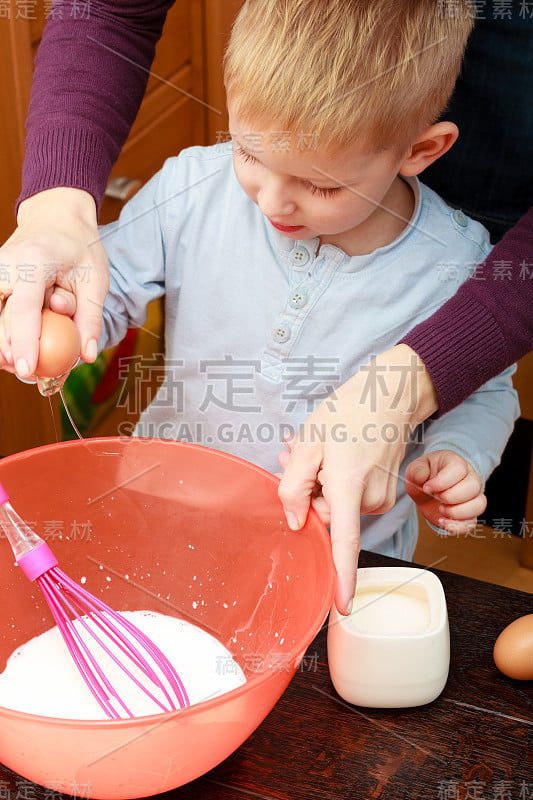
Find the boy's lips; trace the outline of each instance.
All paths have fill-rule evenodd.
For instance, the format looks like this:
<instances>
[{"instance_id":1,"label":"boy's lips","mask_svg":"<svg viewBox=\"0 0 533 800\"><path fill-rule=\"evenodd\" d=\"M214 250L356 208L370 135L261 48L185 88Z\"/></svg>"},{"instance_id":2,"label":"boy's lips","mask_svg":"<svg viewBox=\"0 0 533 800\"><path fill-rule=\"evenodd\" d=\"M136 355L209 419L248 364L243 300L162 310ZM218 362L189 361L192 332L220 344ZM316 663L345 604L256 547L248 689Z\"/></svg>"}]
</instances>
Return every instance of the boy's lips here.
<instances>
[{"instance_id":1,"label":"boy's lips","mask_svg":"<svg viewBox=\"0 0 533 800\"><path fill-rule=\"evenodd\" d=\"M288 233L293 233L301 230L304 226L292 226L284 225L275 222L269 218L269 221L273 226L275 228L281 232Z\"/></svg>"}]
</instances>

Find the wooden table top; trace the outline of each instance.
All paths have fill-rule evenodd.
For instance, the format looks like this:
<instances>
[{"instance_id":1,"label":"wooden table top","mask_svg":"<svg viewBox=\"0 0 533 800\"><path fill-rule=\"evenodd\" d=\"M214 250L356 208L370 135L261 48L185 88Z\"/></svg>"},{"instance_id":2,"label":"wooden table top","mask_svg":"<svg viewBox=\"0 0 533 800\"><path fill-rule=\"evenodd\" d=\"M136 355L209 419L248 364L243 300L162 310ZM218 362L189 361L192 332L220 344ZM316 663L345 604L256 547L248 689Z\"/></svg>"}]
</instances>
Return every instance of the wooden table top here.
<instances>
[{"instance_id":1,"label":"wooden table top","mask_svg":"<svg viewBox=\"0 0 533 800\"><path fill-rule=\"evenodd\" d=\"M268 717L248 740L223 763L204 776L163 796L168 800L364 800L533 800L533 682L516 682L500 674L492 661L492 647L500 631L511 621L533 611L533 595L435 570L445 588L451 633L451 666L447 685L439 698L426 706L404 709L368 709L349 705L336 694L327 671L326 628L318 634L291 683ZM55 800L50 791L37 786L0 766L0 800ZM395 565L405 563L364 552L359 560L362 566Z\"/></svg>"}]
</instances>

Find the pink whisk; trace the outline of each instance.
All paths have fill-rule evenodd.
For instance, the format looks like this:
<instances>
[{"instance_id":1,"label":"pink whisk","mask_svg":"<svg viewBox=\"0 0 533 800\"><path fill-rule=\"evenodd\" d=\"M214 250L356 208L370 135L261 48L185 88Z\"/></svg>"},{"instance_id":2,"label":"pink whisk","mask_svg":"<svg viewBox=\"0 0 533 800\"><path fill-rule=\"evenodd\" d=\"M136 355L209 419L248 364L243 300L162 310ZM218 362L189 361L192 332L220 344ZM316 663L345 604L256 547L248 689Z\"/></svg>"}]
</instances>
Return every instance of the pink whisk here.
<instances>
[{"instance_id":1,"label":"pink whisk","mask_svg":"<svg viewBox=\"0 0 533 800\"><path fill-rule=\"evenodd\" d=\"M103 652L108 655L124 675L138 687L154 704L154 713L176 710L188 706L189 702L185 688L175 669L165 655L139 628L87 591L59 569L57 560L49 546L24 522L13 508L4 487L0 484L0 517L5 534L12 548L16 562L30 581L36 581L46 600L67 647L85 683L108 718L117 719L134 716L98 662L98 655L92 652L81 632L85 631Z\"/></svg>"}]
</instances>

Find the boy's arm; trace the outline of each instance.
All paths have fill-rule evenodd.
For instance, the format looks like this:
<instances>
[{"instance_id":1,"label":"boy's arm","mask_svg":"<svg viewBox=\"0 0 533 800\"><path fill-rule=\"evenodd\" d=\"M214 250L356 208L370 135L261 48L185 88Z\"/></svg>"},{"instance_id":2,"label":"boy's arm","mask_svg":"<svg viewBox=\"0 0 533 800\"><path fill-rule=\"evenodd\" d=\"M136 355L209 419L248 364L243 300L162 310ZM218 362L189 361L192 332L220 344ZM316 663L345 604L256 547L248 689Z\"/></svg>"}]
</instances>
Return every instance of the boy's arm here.
<instances>
[{"instance_id":1,"label":"boy's arm","mask_svg":"<svg viewBox=\"0 0 533 800\"><path fill-rule=\"evenodd\" d=\"M110 262L110 287L104 304L102 332L98 344L99 351L116 344L122 340L128 328L141 328L146 320L147 304L165 294L165 249L163 244L160 206L164 203L160 193L161 173L157 173L125 206L117 221L100 229L101 239Z\"/></svg>"},{"instance_id":2,"label":"boy's arm","mask_svg":"<svg viewBox=\"0 0 533 800\"><path fill-rule=\"evenodd\" d=\"M420 369L417 382L407 382L412 394L405 398L403 415L406 425L414 427L437 412L447 413L486 381L533 348L533 206L493 249L478 272L485 280L470 278L459 288L458 292L430 317L418 325L397 345L376 357L386 389L378 398L378 407L373 409L359 399L364 394L365 376L360 372L348 380L335 394L336 413L326 423L324 440L309 444L305 436L294 447L281 481L279 493L287 516L296 528L304 524L319 469L329 491L336 536L357 554L360 545L358 513L382 513L390 508L396 492L397 466L404 456L405 441L402 436L391 440L379 436L377 444L364 438L366 425L378 424L378 430L396 422L398 407L391 408L390 399L396 397L398 367L408 370L414 357ZM336 424L344 424L350 435L343 444L337 443L331 432ZM498 280L498 264L512 264L510 280ZM310 427L316 418L316 409L304 423ZM318 410L326 414L325 406Z\"/></svg>"},{"instance_id":3,"label":"boy's arm","mask_svg":"<svg viewBox=\"0 0 533 800\"><path fill-rule=\"evenodd\" d=\"M424 363L437 393L439 413L444 414L461 402L486 381L533 349L533 206L521 220L496 244L485 260L476 270L475 276L466 281L458 290L436 313L417 326L401 340L416 352Z\"/></svg>"},{"instance_id":4,"label":"boy's arm","mask_svg":"<svg viewBox=\"0 0 533 800\"><path fill-rule=\"evenodd\" d=\"M519 413L517 394L513 387L511 377L516 367L511 367L487 382L461 404L437 419L425 425L422 430L424 452L428 453L440 450L451 450L460 454L471 464L484 483L499 462L504 449Z\"/></svg>"}]
</instances>

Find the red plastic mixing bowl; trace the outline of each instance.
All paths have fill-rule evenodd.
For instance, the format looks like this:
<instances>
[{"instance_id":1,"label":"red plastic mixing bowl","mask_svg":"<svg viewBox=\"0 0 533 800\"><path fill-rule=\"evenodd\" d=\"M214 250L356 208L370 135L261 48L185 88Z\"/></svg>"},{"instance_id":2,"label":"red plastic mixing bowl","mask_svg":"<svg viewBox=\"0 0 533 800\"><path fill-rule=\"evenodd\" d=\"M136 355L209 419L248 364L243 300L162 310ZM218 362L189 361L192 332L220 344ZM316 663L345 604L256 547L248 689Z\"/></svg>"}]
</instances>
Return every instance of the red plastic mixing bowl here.
<instances>
[{"instance_id":1,"label":"red plastic mixing bowl","mask_svg":"<svg viewBox=\"0 0 533 800\"><path fill-rule=\"evenodd\" d=\"M325 620L333 598L334 576L329 537L314 513L300 532L289 531L277 495L277 478L235 457L203 447L167 441L134 439L95 439L42 447L0 460L0 478L18 512L51 546L66 573L118 610L145 608L187 619L213 633L228 648L245 673L248 683L230 692L179 712L118 721L76 721L37 716L0 708L0 761L23 776L56 791L96 798L137 798L164 792L199 777L233 752L263 720L287 686L306 649ZM0 672L14 649L54 624L42 595L14 566L9 544L0 540L0 584L3 588L0 628Z\"/></svg>"}]
</instances>

